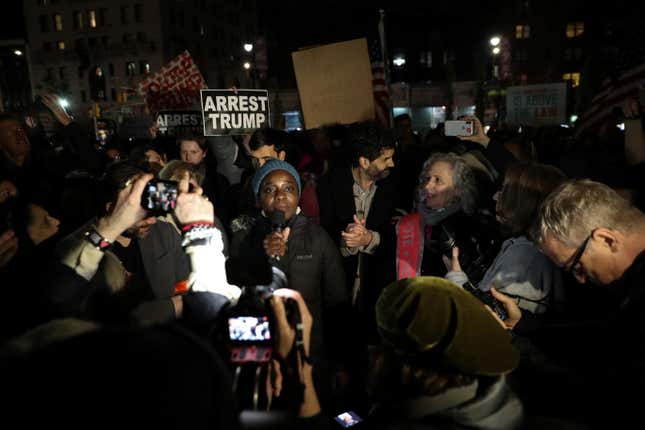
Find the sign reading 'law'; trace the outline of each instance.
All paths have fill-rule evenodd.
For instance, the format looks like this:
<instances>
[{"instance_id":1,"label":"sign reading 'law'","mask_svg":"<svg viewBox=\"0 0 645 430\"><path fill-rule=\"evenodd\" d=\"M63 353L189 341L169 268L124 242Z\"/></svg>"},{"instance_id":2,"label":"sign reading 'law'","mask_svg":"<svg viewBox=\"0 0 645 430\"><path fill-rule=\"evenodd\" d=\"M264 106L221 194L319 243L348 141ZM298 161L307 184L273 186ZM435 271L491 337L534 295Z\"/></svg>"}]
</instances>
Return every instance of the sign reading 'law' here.
<instances>
[{"instance_id":1,"label":"sign reading 'law'","mask_svg":"<svg viewBox=\"0 0 645 430\"><path fill-rule=\"evenodd\" d=\"M244 134L250 133L254 130L269 125L269 99L267 90L255 90L241 89L236 91L232 90L209 89L201 91L201 100L204 132L204 136L214 136Z\"/></svg>"},{"instance_id":2,"label":"sign reading 'law'","mask_svg":"<svg viewBox=\"0 0 645 430\"><path fill-rule=\"evenodd\" d=\"M506 120L508 124L518 125L541 126L562 124L566 122L566 94L567 90L566 83L562 82L560 83L507 87L506 105L507 113Z\"/></svg>"}]
</instances>

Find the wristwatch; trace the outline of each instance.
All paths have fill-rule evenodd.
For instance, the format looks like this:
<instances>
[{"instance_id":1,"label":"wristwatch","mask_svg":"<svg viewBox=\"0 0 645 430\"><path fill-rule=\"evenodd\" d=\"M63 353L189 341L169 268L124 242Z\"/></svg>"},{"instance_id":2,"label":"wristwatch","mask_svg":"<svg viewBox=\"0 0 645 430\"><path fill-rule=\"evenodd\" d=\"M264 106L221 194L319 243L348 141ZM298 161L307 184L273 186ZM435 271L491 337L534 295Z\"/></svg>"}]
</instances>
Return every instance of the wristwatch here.
<instances>
[{"instance_id":1,"label":"wristwatch","mask_svg":"<svg viewBox=\"0 0 645 430\"><path fill-rule=\"evenodd\" d=\"M98 249L104 251L110 248L112 244L99 233L97 232L95 228L90 228L83 234L84 238Z\"/></svg>"}]
</instances>

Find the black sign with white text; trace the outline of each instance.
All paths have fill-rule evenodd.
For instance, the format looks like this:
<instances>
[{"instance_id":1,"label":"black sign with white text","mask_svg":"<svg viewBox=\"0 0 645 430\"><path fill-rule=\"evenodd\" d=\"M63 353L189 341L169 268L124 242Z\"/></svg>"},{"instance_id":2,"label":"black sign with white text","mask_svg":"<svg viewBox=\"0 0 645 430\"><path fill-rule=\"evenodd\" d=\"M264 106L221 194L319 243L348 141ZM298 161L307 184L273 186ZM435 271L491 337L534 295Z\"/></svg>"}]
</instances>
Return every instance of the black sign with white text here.
<instances>
[{"instance_id":1,"label":"black sign with white text","mask_svg":"<svg viewBox=\"0 0 645 430\"><path fill-rule=\"evenodd\" d=\"M159 133L168 136L179 137L193 135L201 135L202 131L202 117L200 111L162 111L157 114L155 122L158 128Z\"/></svg>"},{"instance_id":2,"label":"black sign with white text","mask_svg":"<svg viewBox=\"0 0 645 430\"><path fill-rule=\"evenodd\" d=\"M267 90L255 90L241 89L236 91L232 90L212 89L202 89L201 94L201 100L203 120L204 136L238 135L250 133L259 128L269 126L269 99Z\"/></svg>"}]
</instances>

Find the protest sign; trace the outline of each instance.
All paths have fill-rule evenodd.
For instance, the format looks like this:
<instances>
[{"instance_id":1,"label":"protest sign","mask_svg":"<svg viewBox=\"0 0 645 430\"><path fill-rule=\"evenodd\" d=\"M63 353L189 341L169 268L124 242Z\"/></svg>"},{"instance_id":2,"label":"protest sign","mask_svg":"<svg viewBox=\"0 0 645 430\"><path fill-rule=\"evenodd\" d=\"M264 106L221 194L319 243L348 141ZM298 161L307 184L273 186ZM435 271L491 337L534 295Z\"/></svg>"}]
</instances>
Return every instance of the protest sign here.
<instances>
[{"instance_id":1,"label":"protest sign","mask_svg":"<svg viewBox=\"0 0 645 430\"><path fill-rule=\"evenodd\" d=\"M321 46L292 53L294 67L306 128L310 129L333 123L347 124L359 121L375 120L374 97L372 83L372 74L366 38L349 41Z\"/></svg>"},{"instance_id":2,"label":"protest sign","mask_svg":"<svg viewBox=\"0 0 645 430\"><path fill-rule=\"evenodd\" d=\"M235 91L226 89L210 89L201 91L201 101L203 120L203 130L204 136L215 136L245 134L251 133L258 128L269 126L269 99L267 90L258 90L240 89Z\"/></svg>"},{"instance_id":3,"label":"protest sign","mask_svg":"<svg viewBox=\"0 0 645 430\"><path fill-rule=\"evenodd\" d=\"M515 125L541 126L546 125L558 125L566 122L566 83L560 83L509 87L507 90L506 102L507 114L506 119L507 123Z\"/></svg>"},{"instance_id":4,"label":"protest sign","mask_svg":"<svg viewBox=\"0 0 645 430\"><path fill-rule=\"evenodd\" d=\"M158 132L169 137L181 137L191 135L202 135L202 116L200 111L160 111L156 117L155 122L158 127Z\"/></svg>"},{"instance_id":5,"label":"protest sign","mask_svg":"<svg viewBox=\"0 0 645 430\"><path fill-rule=\"evenodd\" d=\"M184 52L172 60L158 72L147 78L138 84L138 90L144 97L151 112L157 112L164 110L196 109L199 105L199 90L208 87L201 73L188 52Z\"/></svg>"}]
</instances>

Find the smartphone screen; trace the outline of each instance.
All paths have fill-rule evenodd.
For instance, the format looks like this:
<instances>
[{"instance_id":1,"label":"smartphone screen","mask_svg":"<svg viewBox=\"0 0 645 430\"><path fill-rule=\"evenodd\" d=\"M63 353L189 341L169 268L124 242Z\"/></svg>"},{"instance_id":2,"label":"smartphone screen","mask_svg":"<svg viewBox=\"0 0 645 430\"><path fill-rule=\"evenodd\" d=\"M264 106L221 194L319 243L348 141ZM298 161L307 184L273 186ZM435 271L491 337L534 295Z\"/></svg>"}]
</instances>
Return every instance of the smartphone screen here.
<instances>
[{"instance_id":1,"label":"smartphone screen","mask_svg":"<svg viewBox=\"0 0 645 430\"><path fill-rule=\"evenodd\" d=\"M453 121L446 121L444 125L444 134L447 136L469 136L473 135L474 131L474 126L473 121L459 120Z\"/></svg>"},{"instance_id":2,"label":"smartphone screen","mask_svg":"<svg viewBox=\"0 0 645 430\"><path fill-rule=\"evenodd\" d=\"M169 212L174 210L178 194L178 185L176 181L152 180L147 183L142 196L141 204L144 209L156 212Z\"/></svg>"},{"instance_id":3,"label":"smartphone screen","mask_svg":"<svg viewBox=\"0 0 645 430\"><path fill-rule=\"evenodd\" d=\"M353 426L361 422L362 420L355 412L351 411L346 411L336 416L334 419L345 428Z\"/></svg>"},{"instance_id":4,"label":"smartphone screen","mask_svg":"<svg viewBox=\"0 0 645 430\"><path fill-rule=\"evenodd\" d=\"M228 319L229 337L231 341L238 342L265 342L271 340L270 326L269 321L267 316L237 316Z\"/></svg>"}]
</instances>

